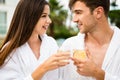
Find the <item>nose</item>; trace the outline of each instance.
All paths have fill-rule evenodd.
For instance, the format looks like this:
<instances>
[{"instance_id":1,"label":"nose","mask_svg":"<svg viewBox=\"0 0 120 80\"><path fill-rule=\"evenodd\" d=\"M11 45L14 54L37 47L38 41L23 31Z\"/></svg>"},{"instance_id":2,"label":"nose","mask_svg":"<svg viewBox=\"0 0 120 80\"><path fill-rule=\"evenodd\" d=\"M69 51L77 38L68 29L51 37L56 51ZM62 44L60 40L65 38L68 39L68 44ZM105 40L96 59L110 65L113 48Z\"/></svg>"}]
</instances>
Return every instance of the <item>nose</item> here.
<instances>
[{"instance_id":1,"label":"nose","mask_svg":"<svg viewBox=\"0 0 120 80\"><path fill-rule=\"evenodd\" d=\"M47 21L47 23L50 23L48 24L52 23L52 22L49 16L48 16Z\"/></svg>"},{"instance_id":2,"label":"nose","mask_svg":"<svg viewBox=\"0 0 120 80\"><path fill-rule=\"evenodd\" d=\"M72 19L73 22L77 23L79 19L79 17L75 15L74 15Z\"/></svg>"}]
</instances>

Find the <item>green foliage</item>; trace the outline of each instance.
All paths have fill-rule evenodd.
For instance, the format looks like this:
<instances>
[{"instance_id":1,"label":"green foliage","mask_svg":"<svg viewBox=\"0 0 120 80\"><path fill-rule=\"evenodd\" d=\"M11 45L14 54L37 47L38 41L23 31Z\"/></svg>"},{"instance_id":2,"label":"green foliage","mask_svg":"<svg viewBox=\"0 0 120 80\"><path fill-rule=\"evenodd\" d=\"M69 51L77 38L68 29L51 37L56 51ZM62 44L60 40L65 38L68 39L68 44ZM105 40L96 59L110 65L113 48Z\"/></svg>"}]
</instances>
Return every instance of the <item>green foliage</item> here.
<instances>
[{"instance_id":1,"label":"green foliage","mask_svg":"<svg viewBox=\"0 0 120 80\"><path fill-rule=\"evenodd\" d=\"M57 28L56 26L54 30L56 35L54 37L55 39L62 38L66 39L67 38L73 36L77 34L77 32L76 32L71 28L67 28L64 26L58 26Z\"/></svg>"},{"instance_id":2,"label":"green foliage","mask_svg":"<svg viewBox=\"0 0 120 80\"><path fill-rule=\"evenodd\" d=\"M116 26L120 28L120 10L113 10L109 12L109 16L110 20L111 23L115 23Z\"/></svg>"},{"instance_id":3,"label":"green foliage","mask_svg":"<svg viewBox=\"0 0 120 80\"><path fill-rule=\"evenodd\" d=\"M67 14L67 10L63 10L63 8L62 10L63 6L61 6L60 7L59 2L56 1L58 0L49 0L50 6L51 11L50 16L53 22L53 23L55 26L58 25L64 26L65 25L64 22L66 22Z\"/></svg>"},{"instance_id":4,"label":"green foliage","mask_svg":"<svg viewBox=\"0 0 120 80\"><path fill-rule=\"evenodd\" d=\"M67 27L65 23L66 23L66 20L68 16L68 11L63 9L63 6L59 5L59 4L58 0L49 0L50 8L51 9L50 16L52 20L52 23L49 28L47 34L55 38L55 39L64 38L65 39L72 36L77 35L78 31L76 31L72 28L71 27Z\"/></svg>"},{"instance_id":5,"label":"green foliage","mask_svg":"<svg viewBox=\"0 0 120 80\"><path fill-rule=\"evenodd\" d=\"M115 1L111 3L111 6L116 7L117 6L116 1Z\"/></svg>"},{"instance_id":6,"label":"green foliage","mask_svg":"<svg viewBox=\"0 0 120 80\"><path fill-rule=\"evenodd\" d=\"M67 15L67 10L65 10L64 11L63 6L59 5L59 4L58 0L49 0L49 2L51 10L50 16L52 20L52 24L51 24L47 33L49 34L47 35L53 36L55 38L66 38L72 36L70 35L74 35L71 33L71 30L66 28L66 25L65 25L68 14Z\"/></svg>"}]
</instances>

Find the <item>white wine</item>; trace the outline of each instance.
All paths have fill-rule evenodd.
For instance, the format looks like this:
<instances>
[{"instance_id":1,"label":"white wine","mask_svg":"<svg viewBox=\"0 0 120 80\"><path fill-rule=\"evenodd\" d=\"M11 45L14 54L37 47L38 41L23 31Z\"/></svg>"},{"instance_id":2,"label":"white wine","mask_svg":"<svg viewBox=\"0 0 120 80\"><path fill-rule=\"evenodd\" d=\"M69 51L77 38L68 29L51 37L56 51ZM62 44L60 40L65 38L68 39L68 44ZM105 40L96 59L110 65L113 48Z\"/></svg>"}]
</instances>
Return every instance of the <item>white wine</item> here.
<instances>
[{"instance_id":1,"label":"white wine","mask_svg":"<svg viewBox=\"0 0 120 80\"><path fill-rule=\"evenodd\" d=\"M85 50L74 50L73 55L74 58L85 60L87 57Z\"/></svg>"}]
</instances>

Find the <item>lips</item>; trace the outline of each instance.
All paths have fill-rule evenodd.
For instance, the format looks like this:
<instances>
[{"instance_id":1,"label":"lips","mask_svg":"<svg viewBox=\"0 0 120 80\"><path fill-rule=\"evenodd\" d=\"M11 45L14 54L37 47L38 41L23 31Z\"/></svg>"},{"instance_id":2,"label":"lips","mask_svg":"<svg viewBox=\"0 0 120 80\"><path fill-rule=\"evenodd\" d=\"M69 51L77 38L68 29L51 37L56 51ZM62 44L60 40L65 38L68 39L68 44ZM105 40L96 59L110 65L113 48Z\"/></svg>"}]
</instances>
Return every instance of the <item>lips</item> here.
<instances>
[{"instance_id":1,"label":"lips","mask_svg":"<svg viewBox=\"0 0 120 80\"><path fill-rule=\"evenodd\" d=\"M49 27L47 26L43 26L44 29L47 29Z\"/></svg>"},{"instance_id":2,"label":"lips","mask_svg":"<svg viewBox=\"0 0 120 80\"><path fill-rule=\"evenodd\" d=\"M77 27L80 28L81 28L81 25L83 24L78 24Z\"/></svg>"}]
</instances>

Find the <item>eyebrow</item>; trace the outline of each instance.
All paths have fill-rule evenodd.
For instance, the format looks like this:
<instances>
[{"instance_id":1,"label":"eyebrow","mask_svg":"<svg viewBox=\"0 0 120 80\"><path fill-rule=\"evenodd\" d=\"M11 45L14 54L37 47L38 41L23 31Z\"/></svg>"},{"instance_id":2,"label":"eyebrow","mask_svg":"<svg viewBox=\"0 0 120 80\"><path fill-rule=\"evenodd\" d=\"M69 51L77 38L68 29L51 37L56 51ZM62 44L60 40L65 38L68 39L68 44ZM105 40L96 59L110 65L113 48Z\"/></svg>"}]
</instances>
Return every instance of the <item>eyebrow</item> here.
<instances>
[{"instance_id":1,"label":"eyebrow","mask_svg":"<svg viewBox=\"0 0 120 80\"><path fill-rule=\"evenodd\" d=\"M46 13L41 13L44 14L48 14Z\"/></svg>"},{"instance_id":2,"label":"eyebrow","mask_svg":"<svg viewBox=\"0 0 120 80\"><path fill-rule=\"evenodd\" d=\"M73 13L78 12L82 12L82 10L74 10L72 11Z\"/></svg>"}]
</instances>

